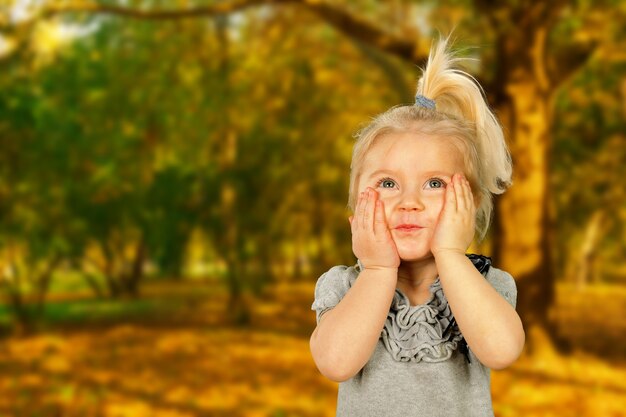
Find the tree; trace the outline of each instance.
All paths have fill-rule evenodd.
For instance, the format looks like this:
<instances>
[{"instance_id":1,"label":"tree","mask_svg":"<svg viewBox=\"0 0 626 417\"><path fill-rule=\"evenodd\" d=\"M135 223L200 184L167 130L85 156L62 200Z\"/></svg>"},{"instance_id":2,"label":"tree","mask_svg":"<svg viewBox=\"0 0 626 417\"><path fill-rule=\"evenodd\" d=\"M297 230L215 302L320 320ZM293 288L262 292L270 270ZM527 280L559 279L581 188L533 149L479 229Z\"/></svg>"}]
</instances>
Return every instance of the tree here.
<instances>
[{"instance_id":1,"label":"tree","mask_svg":"<svg viewBox=\"0 0 626 417\"><path fill-rule=\"evenodd\" d=\"M514 186L496 202L496 221L492 235L493 254L496 261L515 276L519 285L519 309L527 328L546 328L553 334L547 312L554 299L553 241L552 234L554 227L548 192L550 180L554 102L562 84L568 80L593 57L595 51L616 43L612 37L617 29L607 31L595 30L603 21L600 11L611 9L615 22L623 22L625 11L609 2L600 4L596 2L495 2L477 0L473 2L454 2L434 8L460 17L460 22L493 46L486 49L483 57L487 70L482 71L479 77L508 134L515 167ZM408 25L399 25L400 29L375 24L360 15L375 14L388 7L363 1L363 11L326 3L300 0L247 0L226 2L204 7L193 7L182 10L151 10L93 4L46 6L40 16L46 17L79 13L90 15L107 14L142 20L174 20L223 16L255 6L273 6L274 10L291 7L302 7L360 45L366 45L364 52L378 50L412 64L424 62L427 38ZM241 252L235 249L241 242L235 223L229 223L231 236L226 251ZM227 146L222 150L228 154L228 147L237 150L240 138L237 133L230 131L224 135ZM418 3L402 4L402 10L410 12L421 7ZM241 198L232 181L224 190L231 189L233 198ZM442 19L442 15L432 12L431 20ZM224 208L225 214L232 205Z\"/></svg>"}]
</instances>

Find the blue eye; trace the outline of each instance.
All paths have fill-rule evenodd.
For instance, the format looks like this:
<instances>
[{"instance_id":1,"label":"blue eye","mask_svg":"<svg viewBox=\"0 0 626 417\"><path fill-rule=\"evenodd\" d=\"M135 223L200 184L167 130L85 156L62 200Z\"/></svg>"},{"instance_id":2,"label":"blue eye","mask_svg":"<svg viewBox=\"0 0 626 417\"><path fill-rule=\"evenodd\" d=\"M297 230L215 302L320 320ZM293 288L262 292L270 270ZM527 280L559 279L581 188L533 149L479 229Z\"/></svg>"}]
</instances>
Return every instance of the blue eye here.
<instances>
[{"instance_id":1,"label":"blue eye","mask_svg":"<svg viewBox=\"0 0 626 417\"><path fill-rule=\"evenodd\" d=\"M377 183L377 187L388 188L394 188L396 185L395 181L389 178L382 178L384 179L380 179Z\"/></svg>"},{"instance_id":2,"label":"blue eye","mask_svg":"<svg viewBox=\"0 0 626 417\"><path fill-rule=\"evenodd\" d=\"M432 178L427 181L427 188L437 189L438 188L445 188L446 184L444 181L438 178Z\"/></svg>"}]
</instances>

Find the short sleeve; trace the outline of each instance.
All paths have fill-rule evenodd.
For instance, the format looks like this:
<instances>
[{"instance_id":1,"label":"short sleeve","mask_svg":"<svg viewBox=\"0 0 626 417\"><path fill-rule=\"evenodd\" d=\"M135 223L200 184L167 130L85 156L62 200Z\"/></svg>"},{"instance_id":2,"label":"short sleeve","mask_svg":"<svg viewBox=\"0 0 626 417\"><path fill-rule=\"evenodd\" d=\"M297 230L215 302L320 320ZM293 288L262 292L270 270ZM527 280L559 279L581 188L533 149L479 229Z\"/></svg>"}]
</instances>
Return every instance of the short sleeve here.
<instances>
[{"instance_id":1,"label":"short sleeve","mask_svg":"<svg viewBox=\"0 0 626 417\"><path fill-rule=\"evenodd\" d=\"M311 309L316 311L316 319L318 324L322 314L336 306L341 301L352 285L358 274L358 270L354 267L349 267L342 265L333 267L319 278L316 284L315 291L315 298L313 303Z\"/></svg>"},{"instance_id":2,"label":"short sleeve","mask_svg":"<svg viewBox=\"0 0 626 417\"><path fill-rule=\"evenodd\" d=\"M517 289L515 281L509 273L494 267L492 265L486 275L486 279L499 294L511 305L515 308L516 307L517 293Z\"/></svg>"}]
</instances>

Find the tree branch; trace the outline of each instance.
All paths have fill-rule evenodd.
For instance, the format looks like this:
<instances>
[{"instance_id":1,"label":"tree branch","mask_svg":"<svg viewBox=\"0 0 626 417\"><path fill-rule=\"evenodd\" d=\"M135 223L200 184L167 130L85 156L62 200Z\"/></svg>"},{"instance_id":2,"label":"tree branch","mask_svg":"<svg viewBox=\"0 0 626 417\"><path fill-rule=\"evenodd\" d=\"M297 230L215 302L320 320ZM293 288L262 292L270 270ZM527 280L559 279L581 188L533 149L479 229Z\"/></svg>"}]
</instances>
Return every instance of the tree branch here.
<instances>
[{"instance_id":1,"label":"tree branch","mask_svg":"<svg viewBox=\"0 0 626 417\"><path fill-rule=\"evenodd\" d=\"M262 5L279 5L294 4L305 8L318 15L325 22L329 24L344 35L415 64L423 65L428 57L418 50L418 39L406 39L388 32L337 7L318 0L234 0L209 6L191 8L179 10L143 10L109 5L82 3L72 5L56 6L46 6L39 14L43 17L51 17L57 15L75 13L106 14L136 19L155 20L164 20L211 17L227 14Z\"/></svg>"},{"instance_id":2,"label":"tree branch","mask_svg":"<svg viewBox=\"0 0 626 417\"><path fill-rule=\"evenodd\" d=\"M423 66L427 59L427 55L420 54L418 47L418 39L408 40L384 31L375 26L357 18L346 12L324 3L313 1L303 1L302 4L322 18L326 22L345 35L352 38L360 41L408 61L418 65Z\"/></svg>"},{"instance_id":3,"label":"tree branch","mask_svg":"<svg viewBox=\"0 0 626 417\"><path fill-rule=\"evenodd\" d=\"M570 45L559 50L554 54L554 58L550 63L548 69L550 77L554 82L555 88L568 83L571 79L590 59L598 46L596 42L585 44L576 44Z\"/></svg>"},{"instance_id":4,"label":"tree branch","mask_svg":"<svg viewBox=\"0 0 626 417\"><path fill-rule=\"evenodd\" d=\"M129 18L149 20L166 20L205 17L212 17L231 13L254 6L258 6L266 4L281 4L298 2L295 0L235 0L227 3L225 2L209 6L200 7L195 7L179 10L145 10L94 3L81 3L58 6L45 6L40 15L44 17L50 17L55 15L73 13L109 14Z\"/></svg>"}]
</instances>

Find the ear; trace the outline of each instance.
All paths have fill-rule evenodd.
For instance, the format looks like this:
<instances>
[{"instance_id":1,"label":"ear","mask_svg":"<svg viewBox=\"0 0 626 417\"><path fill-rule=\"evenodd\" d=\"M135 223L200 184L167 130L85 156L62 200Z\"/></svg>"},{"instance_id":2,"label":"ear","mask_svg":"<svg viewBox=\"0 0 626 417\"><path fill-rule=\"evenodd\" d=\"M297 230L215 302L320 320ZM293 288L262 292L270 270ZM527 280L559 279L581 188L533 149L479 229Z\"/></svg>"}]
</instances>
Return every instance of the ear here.
<instances>
[{"instance_id":1,"label":"ear","mask_svg":"<svg viewBox=\"0 0 626 417\"><path fill-rule=\"evenodd\" d=\"M479 193L475 192L476 188L475 187L471 187L472 191L472 194L475 206L478 209L482 201L481 195Z\"/></svg>"},{"instance_id":2,"label":"ear","mask_svg":"<svg viewBox=\"0 0 626 417\"><path fill-rule=\"evenodd\" d=\"M477 191L479 189L474 179L468 176L464 172L465 178L467 178L468 179L473 198L473 201L476 208L478 208L480 204L482 199Z\"/></svg>"},{"instance_id":3,"label":"ear","mask_svg":"<svg viewBox=\"0 0 626 417\"><path fill-rule=\"evenodd\" d=\"M359 171L351 180L349 187L349 207L352 212L354 212L356 205L358 201L358 192L361 174Z\"/></svg>"}]
</instances>

